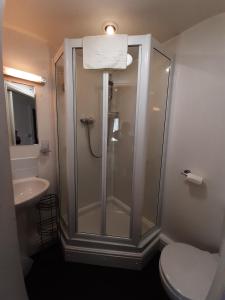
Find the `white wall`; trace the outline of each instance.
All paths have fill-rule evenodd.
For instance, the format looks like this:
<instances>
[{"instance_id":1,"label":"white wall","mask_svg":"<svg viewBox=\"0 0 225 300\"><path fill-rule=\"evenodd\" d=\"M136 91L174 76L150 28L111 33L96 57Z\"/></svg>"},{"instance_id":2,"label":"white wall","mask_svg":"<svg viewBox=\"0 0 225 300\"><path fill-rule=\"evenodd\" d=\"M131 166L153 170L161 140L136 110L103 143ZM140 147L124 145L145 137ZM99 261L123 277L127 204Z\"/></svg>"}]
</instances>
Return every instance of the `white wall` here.
<instances>
[{"instance_id":1,"label":"white wall","mask_svg":"<svg viewBox=\"0 0 225 300\"><path fill-rule=\"evenodd\" d=\"M6 118L6 113L3 83L2 72L0 74L0 139L1 143L0 150L0 167L1 165L0 180L0 238L1 243L0 252L0 299L9 300L15 299L22 300L27 299L20 262L19 251L16 228L16 224L12 185L10 167L10 161L8 140ZM3 1L0 0L0 67L2 71L2 22Z\"/></svg>"},{"instance_id":2,"label":"white wall","mask_svg":"<svg viewBox=\"0 0 225 300\"><path fill-rule=\"evenodd\" d=\"M168 48L176 54L176 67L175 71L170 124L164 199L163 220L163 231L173 239L190 243L203 248L216 250L220 244L223 209L225 205L225 111L225 14L221 14L205 21L191 28L167 43ZM185 169L190 169L194 173L202 175L205 179L205 185L200 187L186 184L180 172Z\"/></svg>"},{"instance_id":3,"label":"white wall","mask_svg":"<svg viewBox=\"0 0 225 300\"><path fill-rule=\"evenodd\" d=\"M49 140L51 152L48 155L40 156L39 165L39 176L43 177L50 180L52 191L55 187L55 179L56 169L54 145L52 95L51 91L52 85L50 71L51 73L51 59L48 44L44 41L22 33L12 30L8 28L4 28L3 61L4 65L40 75L47 79L47 85L30 84L35 86L37 102L37 119L38 127L39 143L43 140ZM11 158L16 158L32 156L36 156L40 154L39 149L41 147L37 146L10 146ZM11 80L19 82L19 80L11 78Z\"/></svg>"}]
</instances>

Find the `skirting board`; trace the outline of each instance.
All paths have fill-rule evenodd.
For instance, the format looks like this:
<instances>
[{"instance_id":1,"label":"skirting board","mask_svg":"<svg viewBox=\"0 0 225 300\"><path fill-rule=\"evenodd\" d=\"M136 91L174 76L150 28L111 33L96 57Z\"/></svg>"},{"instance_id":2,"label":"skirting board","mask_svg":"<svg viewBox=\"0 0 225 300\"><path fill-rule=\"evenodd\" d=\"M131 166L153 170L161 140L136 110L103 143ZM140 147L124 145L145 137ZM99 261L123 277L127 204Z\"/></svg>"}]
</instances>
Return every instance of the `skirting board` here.
<instances>
[{"instance_id":1,"label":"skirting board","mask_svg":"<svg viewBox=\"0 0 225 300\"><path fill-rule=\"evenodd\" d=\"M164 233L160 233L159 239L160 238L159 248L160 252L166 245L176 242L174 240L169 237L165 234Z\"/></svg>"}]
</instances>

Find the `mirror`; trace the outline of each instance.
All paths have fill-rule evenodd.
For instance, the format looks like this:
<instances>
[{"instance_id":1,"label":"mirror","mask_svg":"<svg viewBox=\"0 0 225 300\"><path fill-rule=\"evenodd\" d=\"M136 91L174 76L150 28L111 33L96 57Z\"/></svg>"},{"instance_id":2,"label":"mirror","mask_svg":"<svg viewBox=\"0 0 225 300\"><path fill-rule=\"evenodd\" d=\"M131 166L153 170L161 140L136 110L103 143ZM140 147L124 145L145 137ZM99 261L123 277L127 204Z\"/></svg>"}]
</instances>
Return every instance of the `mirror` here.
<instances>
[{"instance_id":1,"label":"mirror","mask_svg":"<svg viewBox=\"0 0 225 300\"><path fill-rule=\"evenodd\" d=\"M36 111L36 104L35 87L19 83L5 81L6 106L7 112L8 125L10 140L11 145L29 145L38 144L37 120Z\"/></svg>"}]
</instances>

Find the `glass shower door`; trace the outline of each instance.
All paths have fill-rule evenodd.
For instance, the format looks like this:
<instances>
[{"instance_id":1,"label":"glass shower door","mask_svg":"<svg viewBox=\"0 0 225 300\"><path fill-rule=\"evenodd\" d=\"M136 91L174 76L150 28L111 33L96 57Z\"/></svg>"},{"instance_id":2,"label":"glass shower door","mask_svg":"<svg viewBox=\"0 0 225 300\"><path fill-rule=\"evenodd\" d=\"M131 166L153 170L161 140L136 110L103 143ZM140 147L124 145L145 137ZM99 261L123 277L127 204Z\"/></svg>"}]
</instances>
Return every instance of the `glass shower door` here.
<instances>
[{"instance_id":1,"label":"glass shower door","mask_svg":"<svg viewBox=\"0 0 225 300\"><path fill-rule=\"evenodd\" d=\"M75 90L76 164L76 192L77 214L76 231L79 233L84 233L129 238L130 232L132 197L133 165L136 105L137 89L139 46L129 47L129 52L133 58L133 63L125 70L116 70L112 72L104 72L101 70L89 70L83 68L83 53L82 48L74 48L73 53L74 66Z\"/></svg>"},{"instance_id":2,"label":"glass shower door","mask_svg":"<svg viewBox=\"0 0 225 300\"><path fill-rule=\"evenodd\" d=\"M109 80L108 111L108 126L107 149L107 174L106 217L106 235L118 237L129 238L130 236L130 229L132 210L132 192L133 170L134 145L135 127L136 104L137 90L138 66L139 50L138 46L128 47L128 52L133 56L133 63L124 70L115 70L110 73Z\"/></svg>"},{"instance_id":3,"label":"glass shower door","mask_svg":"<svg viewBox=\"0 0 225 300\"><path fill-rule=\"evenodd\" d=\"M144 200L142 211L142 235L154 228L157 222L160 186L161 173L164 142L164 136L166 116L169 79L171 60L156 49L152 49L151 63L150 68L150 87L148 99L147 116L146 148L146 164L145 177Z\"/></svg>"},{"instance_id":4,"label":"glass shower door","mask_svg":"<svg viewBox=\"0 0 225 300\"><path fill-rule=\"evenodd\" d=\"M77 208L77 233L101 234L102 209L101 196L101 177L102 149L101 145L102 133L102 70L88 70L83 68L83 52L81 47L80 49L74 48L73 57L75 65L75 87L76 99L75 103L76 149L76 186Z\"/></svg>"}]
</instances>

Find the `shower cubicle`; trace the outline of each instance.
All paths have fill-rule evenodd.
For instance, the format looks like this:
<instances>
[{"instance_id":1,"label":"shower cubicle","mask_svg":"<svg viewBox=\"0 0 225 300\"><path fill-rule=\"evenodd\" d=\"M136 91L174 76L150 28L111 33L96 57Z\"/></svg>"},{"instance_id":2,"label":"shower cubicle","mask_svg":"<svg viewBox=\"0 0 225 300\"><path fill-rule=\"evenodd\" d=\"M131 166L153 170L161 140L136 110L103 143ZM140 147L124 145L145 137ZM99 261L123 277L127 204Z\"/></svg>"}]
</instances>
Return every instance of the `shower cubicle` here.
<instances>
[{"instance_id":1,"label":"shower cubicle","mask_svg":"<svg viewBox=\"0 0 225 300\"><path fill-rule=\"evenodd\" d=\"M159 245L160 222L163 172L165 160L166 131L168 119L168 108L172 61L170 57L150 35L128 36L128 52L133 59L132 63L124 70L89 70L83 68L83 60L82 39L65 39L64 44L55 56L55 76L58 152L58 184L60 203L61 225L61 238L66 260L98 264L140 269L148 260Z\"/></svg>"}]
</instances>

